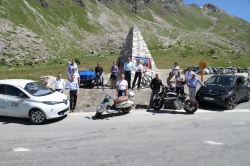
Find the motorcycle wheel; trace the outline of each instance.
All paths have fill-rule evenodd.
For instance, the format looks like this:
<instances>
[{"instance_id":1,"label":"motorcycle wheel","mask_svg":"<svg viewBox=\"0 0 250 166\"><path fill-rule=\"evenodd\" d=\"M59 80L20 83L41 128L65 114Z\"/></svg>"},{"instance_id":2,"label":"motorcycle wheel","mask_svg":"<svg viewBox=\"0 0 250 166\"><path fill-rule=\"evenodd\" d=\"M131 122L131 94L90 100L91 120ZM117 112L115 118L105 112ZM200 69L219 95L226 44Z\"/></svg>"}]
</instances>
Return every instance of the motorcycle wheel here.
<instances>
[{"instance_id":1,"label":"motorcycle wheel","mask_svg":"<svg viewBox=\"0 0 250 166\"><path fill-rule=\"evenodd\" d=\"M162 99L161 101L158 99L154 99L152 104L152 108L155 110L159 110L163 107L163 103Z\"/></svg>"},{"instance_id":2,"label":"motorcycle wheel","mask_svg":"<svg viewBox=\"0 0 250 166\"><path fill-rule=\"evenodd\" d=\"M193 113L197 111L198 107L198 103L190 100L188 100L184 102L183 105L184 110L188 113Z\"/></svg>"},{"instance_id":3,"label":"motorcycle wheel","mask_svg":"<svg viewBox=\"0 0 250 166\"><path fill-rule=\"evenodd\" d=\"M129 113L132 108L132 105L131 107L123 108L122 112L127 113Z\"/></svg>"},{"instance_id":4,"label":"motorcycle wheel","mask_svg":"<svg viewBox=\"0 0 250 166\"><path fill-rule=\"evenodd\" d=\"M101 114L102 113L96 112L95 117L95 118L99 118Z\"/></svg>"}]
</instances>

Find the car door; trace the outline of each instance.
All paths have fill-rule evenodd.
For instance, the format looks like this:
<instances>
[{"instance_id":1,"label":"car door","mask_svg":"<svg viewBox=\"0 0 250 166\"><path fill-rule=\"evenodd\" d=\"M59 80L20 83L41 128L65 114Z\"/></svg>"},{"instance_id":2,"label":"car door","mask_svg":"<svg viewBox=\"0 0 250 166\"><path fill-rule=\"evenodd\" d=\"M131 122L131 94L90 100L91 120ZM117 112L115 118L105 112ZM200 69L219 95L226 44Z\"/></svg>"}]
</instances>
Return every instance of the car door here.
<instances>
[{"instance_id":1,"label":"car door","mask_svg":"<svg viewBox=\"0 0 250 166\"><path fill-rule=\"evenodd\" d=\"M6 85L6 100L8 104L8 107L6 111L6 115L18 117L24 117L28 116L28 112L27 108L28 102L28 96L22 91L18 88L10 85Z\"/></svg>"},{"instance_id":2,"label":"car door","mask_svg":"<svg viewBox=\"0 0 250 166\"><path fill-rule=\"evenodd\" d=\"M5 115L6 114L7 104L5 92L5 88L6 86L2 84L0 84L0 115Z\"/></svg>"},{"instance_id":3,"label":"car door","mask_svg":"<svg viewBox=\"0 0 250 166\"><path fill-rule=\"evenodd\" d=\"M236 87L235 85L237 98L238 101L243 100L241 99L245 97L247 93L246 86L244 84L244 77L238 77L236 80Z\"/></svg>"}]
</instances>

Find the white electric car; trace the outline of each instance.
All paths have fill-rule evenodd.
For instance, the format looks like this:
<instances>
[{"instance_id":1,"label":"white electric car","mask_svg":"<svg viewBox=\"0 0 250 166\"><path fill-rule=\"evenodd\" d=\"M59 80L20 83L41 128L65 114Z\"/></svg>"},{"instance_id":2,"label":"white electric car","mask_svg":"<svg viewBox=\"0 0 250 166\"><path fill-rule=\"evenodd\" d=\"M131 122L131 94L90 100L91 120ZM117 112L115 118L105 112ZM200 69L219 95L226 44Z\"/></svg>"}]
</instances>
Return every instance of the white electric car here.
<instances>
[{"instance_id":1,"label":"white electric car","mask_svg":"<svg viewBox=\"0 0 250 166\"><path fill-rule=\"evenodd\" d=\"M40 124L44 122L48 119L58 118L67 115L69 111L69 101L66 95L54 91L38 82L30 80L20 79L7 79L5 80L0 80L0 115L3 116L21 117L30 119L32 123Z\"/></svg>"}]
</instances>

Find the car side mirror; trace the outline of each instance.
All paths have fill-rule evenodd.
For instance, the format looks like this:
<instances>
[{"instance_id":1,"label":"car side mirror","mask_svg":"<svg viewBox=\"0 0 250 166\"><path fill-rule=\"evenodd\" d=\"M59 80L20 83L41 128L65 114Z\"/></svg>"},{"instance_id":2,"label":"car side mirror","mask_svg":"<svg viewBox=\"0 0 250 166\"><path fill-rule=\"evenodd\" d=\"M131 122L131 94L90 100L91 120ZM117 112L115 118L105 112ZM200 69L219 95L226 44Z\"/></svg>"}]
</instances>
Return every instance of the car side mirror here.
<instances>
[{"instance_id":1,"label":"car side mirror","mask_svg":"<svg viewBox=\"0 0 250 166\"><path fill-rule=\"evenodd\" d=\"M27 98L27 95L23 93L20 93L19 96L21 98Z\"/></svg>"}]
</instances>

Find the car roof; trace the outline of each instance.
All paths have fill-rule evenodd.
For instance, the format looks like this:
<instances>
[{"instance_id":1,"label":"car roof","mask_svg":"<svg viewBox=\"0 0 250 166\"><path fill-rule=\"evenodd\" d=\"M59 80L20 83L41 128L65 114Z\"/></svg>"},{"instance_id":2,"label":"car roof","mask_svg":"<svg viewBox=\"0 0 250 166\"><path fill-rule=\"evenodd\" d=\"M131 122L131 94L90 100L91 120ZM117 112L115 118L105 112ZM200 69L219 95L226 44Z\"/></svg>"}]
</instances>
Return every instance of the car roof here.
<instances>
[{"instance_id":1,"label":"car roof","mask_svg":"<svg viewBox=\"0 0 250 166\"><path fill-rule=\"evenodd\" d=\"M3 79L5 80L0 80L0 84L6 84L16 86L22 86L20 87L24 88L26 84L32 82L36 82L32 80L22 79Z\"/></svg>"},{"instance_id":2,"label":"car roof","mask_svg":"<svg viewBox=\"0 0 250 166\"><path fill-rule=\"evenodd\" d=\"M241 75L234 75L228 74L230 75L215 75L211 77L217 76L215 77L233 77L237 78L240 77L244 77Z\"/></svg>"}]
</instances>

